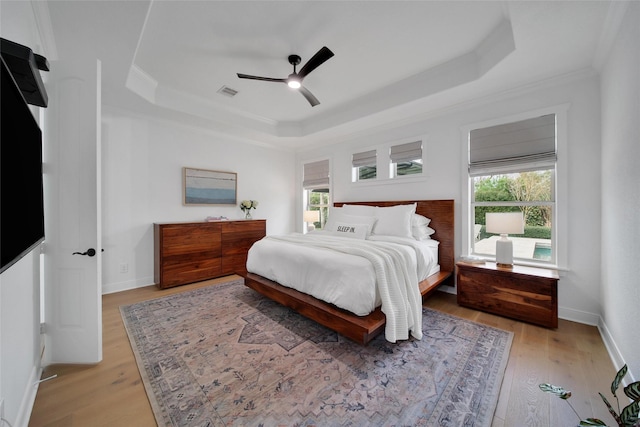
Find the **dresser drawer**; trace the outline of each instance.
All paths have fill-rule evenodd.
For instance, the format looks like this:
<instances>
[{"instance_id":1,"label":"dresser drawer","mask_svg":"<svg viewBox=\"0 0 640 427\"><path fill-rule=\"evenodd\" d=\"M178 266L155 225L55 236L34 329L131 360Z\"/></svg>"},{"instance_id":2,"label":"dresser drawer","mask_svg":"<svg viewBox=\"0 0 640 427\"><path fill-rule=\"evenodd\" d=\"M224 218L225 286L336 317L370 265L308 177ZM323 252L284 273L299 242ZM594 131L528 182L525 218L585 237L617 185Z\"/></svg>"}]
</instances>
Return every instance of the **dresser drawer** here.
<instances>
[{"instance_id":1,"label":"dresser drawer","mask_svg":"<svg viewBox=\"0 0 640 427\"><path fill-rule=\"evenodd\" d=\"M222 267L221 257L196 260L188 260L184 258L174 257L171 261L163 263L161 283L163 288L205 280L222 275Z\"/></svg>"},{"instance_id":2,"label":"dresser drawer","mask_svg":"<svg viewBox=\"0 0 640 427\"><path fill-rule=\"evenodd\" d=\"M205 251L209 252L216 251L220 254L221 246L221 235L220 230L221 228L219 224L197 224L199 225L181 226L175 226L163 227L160 236L163 248L163 257L184 254L197 253Z\"/></svg>"}]
</instances>

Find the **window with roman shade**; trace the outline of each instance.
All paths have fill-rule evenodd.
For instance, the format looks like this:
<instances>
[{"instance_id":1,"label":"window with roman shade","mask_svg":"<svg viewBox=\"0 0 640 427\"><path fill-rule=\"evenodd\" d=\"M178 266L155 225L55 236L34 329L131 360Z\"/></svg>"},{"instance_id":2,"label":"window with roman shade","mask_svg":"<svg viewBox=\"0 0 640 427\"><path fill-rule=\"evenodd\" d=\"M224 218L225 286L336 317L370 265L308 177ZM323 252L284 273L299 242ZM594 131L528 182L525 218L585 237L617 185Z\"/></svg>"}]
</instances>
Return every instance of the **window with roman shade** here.
<instances>
[{"instance_id":1,"label":"window with roman shade","mask_svg":"<svg viewBox=\"0 0 640 427\"><path fill-rule=\"evenodd\" d=\"M326 221L330 204L330 164L328 159L319 161L303 164L303 195L305 206L305 213L318 211L317 214L313 214L314 220L312 224L308 222L303 213L303 221L308 225L304 229L305 231L314 227L318 229L322 229ZM315 219L315 215L317 215L317 221Z\"/></svg>"},{"instance_id":2,"label":"window with roman shade","mask_svg":"<svg viewBox=\"0 0 640 427\"><path fill-rule=\"evenodd\" d=\"M472 130L469 135L469 175L474 176L503 173L508 173L515 171L550 169L556 166L556 147L555 114L550 114L530 119L481 129Z\"/></svg>"},{"instance_id":3,"label":"window with roman shade","mask_svg":"<svg viewBox=\"0 0 640 427\"><path fill-rule=\"evenodd\" d=\"M352 165L354 173L353 176L353 182L357 181L371 179L375 179L377 176L377 150L369 150L364 152L356 153L352 155Z\"/></svg>"},{"instance_id":4,"label":"window with roman shade","mask_svg":"<svg viewBox=\"0 0 640 427\"><path fill-rule=\"evenodd\" d=\"M416 174L422 173L422 141L415 141L407 143L391 146L390 150L391 170L391 175L392 177Z\"/></svg>"},{"instance_id":5,"label":"window with roman shade","mask_svg":"<svg viewBox=\"0 0 640 427\"><path fill-rule=\"evenodd\" d=\"M312 189L329 188L329 159L304 164L304 168L303 187L306 189Z\"/></svg>"},{"instance_id":6,"label":"window with roman shade","mask_svg":"<svg viewBox=\"0 0 640 427\"><path fill-rule=\"evenodd\" d=\"M486 213L515 212L522 213L525 221L524 233L512 237L516 262L547 264L557 264L556 231L556 165L557 161L556 138L556 114L548 114L510 123L470 130L468 135L469 149L470 211L469 238L472 254L482 257L491 257L495 255L495 240L497 236L486 231Z\"/></svg>"}]
</instances>

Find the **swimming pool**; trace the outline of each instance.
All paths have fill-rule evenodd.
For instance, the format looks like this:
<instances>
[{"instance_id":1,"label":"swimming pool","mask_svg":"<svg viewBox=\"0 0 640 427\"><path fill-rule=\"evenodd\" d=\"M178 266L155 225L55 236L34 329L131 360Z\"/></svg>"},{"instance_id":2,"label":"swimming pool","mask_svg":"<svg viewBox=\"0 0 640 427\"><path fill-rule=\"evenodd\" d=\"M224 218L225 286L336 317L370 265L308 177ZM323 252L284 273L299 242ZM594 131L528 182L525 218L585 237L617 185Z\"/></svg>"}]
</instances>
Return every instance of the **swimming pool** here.
<instances>
[{"instance_id":1,"label":"swimming pool","mask_svg":"<svg viewBox=\"0 0 640 427\"><path fill-rule=\"evenodd\" d=\"M551 260L551 248L550 244L544 243L536 243L535 246L533 256L534 259L549 261Z\"/></svg>"}]
</instances>

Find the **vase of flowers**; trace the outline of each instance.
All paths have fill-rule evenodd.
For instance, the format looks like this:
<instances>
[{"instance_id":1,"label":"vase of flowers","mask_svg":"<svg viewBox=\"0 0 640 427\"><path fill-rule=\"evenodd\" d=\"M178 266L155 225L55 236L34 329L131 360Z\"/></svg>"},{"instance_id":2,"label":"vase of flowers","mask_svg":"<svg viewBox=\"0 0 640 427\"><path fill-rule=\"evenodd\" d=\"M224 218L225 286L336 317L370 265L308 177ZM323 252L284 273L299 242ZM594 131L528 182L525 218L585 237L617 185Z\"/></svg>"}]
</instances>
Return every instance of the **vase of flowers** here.
<instances>
[{"instance_id":1,"label":"vase of flowers","mask_svg":"<svg viewBox=\"0 0 640 427\"><path fill-rule=\"evenodd\" d=\"M240 208L245 214L245 219L252 219L251 212L251 210L257 208L258 204L258 201L254 200L243 200L240 204Z\"/></svg>"}]
</instances>

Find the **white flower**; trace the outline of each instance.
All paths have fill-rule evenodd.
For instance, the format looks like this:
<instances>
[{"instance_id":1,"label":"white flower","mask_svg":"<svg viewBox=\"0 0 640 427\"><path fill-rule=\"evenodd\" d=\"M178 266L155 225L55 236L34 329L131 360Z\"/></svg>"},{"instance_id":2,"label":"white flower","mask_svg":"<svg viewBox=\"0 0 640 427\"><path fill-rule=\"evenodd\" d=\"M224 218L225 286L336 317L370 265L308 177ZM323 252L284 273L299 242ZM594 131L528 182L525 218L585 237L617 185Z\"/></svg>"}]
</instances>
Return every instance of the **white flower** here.
<instances>
[{"instance_id":1,"label":"white flower","mask_svg":"<svg viewBox=\"0 0 640 427\"><path fill-rule=\"evenodd\" d=\"M240 204L240 209L243 211L250 210L257 207L258 205L258 201L252 200L243 200Z\"/></svg>"}]
</instances>

